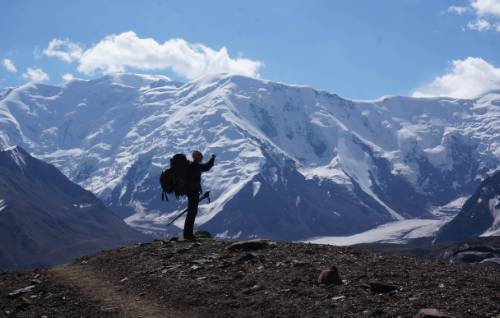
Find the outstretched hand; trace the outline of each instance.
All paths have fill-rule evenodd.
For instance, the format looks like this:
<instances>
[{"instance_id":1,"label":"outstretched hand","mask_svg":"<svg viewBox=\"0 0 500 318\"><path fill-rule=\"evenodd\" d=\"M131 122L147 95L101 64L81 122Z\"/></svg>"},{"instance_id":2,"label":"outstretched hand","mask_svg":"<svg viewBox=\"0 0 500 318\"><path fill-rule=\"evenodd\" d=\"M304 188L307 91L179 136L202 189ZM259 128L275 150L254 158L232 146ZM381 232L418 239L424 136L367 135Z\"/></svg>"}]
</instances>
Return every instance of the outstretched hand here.
<instances>
[{"instance_id":1,"label":"outstretched hand","mask_svg":"<svg viewBox=\"0 0 500 318\"><path fill-rule=\"evenodd\" d=\"M213 153L211 157L214 159L216 158L216 155L214 154Z\"/></svg>"}]
</instances>

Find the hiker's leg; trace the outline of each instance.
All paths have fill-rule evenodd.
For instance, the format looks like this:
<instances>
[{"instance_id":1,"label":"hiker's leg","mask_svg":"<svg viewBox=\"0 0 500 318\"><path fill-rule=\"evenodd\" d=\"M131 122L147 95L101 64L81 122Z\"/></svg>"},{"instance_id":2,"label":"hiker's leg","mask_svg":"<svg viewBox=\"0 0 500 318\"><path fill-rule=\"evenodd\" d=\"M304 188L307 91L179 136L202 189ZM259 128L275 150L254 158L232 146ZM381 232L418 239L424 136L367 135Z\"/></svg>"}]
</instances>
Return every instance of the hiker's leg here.
<instances>
[{"instance_id":1,"label":"hiker's leg","mask_svg":"<svg viewBox=\"0 0 500 318\"><path fill-rule=\"evenodd\" d=\"M195 218L197 214L198 206L199 194L195 193L189 193L188 196L188 210L187 215L185 220L184 231L184 238L188 238L193 236L193 230L194 226Z\"/></svg>"}]
</instances>

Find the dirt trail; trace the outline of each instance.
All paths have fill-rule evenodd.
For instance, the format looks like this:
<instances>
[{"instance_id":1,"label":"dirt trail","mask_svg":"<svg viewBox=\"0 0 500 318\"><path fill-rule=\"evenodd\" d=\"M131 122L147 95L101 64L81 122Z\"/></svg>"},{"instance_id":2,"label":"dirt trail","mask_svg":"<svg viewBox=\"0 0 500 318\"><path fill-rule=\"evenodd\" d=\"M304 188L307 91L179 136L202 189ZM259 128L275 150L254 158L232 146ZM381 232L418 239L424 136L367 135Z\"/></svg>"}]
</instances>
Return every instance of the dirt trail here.
<instances>
[{"instance_id":1,"label":"dirt trail","mask_svg":"<svg viewBox=\"0 0 500 318\"><path fill-rule=\"evenodd\" d=\"M430 260L368 252L359 252L347 247L271 242L250 242L243 248L230 242L214 240L201 240L197 242L156 241L146 244L129 246L79 258L70 264L30 272L0 273L0 317L39 318L43 316L72 318L91 317L113 318L122 317L243 317L247 318L280 317L412 317L424 308L434 308L453 317L500 317L499 270L485 266L458 266ZM342 280L341 284L319 284L318 277L322 270L336 266ZM28 291L13 297L8 294L28 287Z\"/></svg>"},{"instance_id":2,"label":"dirt trail","mask_svg":"<svg viewBox=\"0 0 500 318\"><path fill-rule=\"evenodd\" d=\"M192 317L195 315L180 312L171 308L165 308L151 299L147 299L141 294L137 294L132 290L126 289L119 283L104 280L93 272L92 269L76 265L66 264L49 269L49 272L57 278L65 285L69 288L74 288L85 297L102 304L102 308L103 313L107 312L111 314L115 314L120 317L149 317L153 318L158 317Z\"/></svg>"}]
</instances>

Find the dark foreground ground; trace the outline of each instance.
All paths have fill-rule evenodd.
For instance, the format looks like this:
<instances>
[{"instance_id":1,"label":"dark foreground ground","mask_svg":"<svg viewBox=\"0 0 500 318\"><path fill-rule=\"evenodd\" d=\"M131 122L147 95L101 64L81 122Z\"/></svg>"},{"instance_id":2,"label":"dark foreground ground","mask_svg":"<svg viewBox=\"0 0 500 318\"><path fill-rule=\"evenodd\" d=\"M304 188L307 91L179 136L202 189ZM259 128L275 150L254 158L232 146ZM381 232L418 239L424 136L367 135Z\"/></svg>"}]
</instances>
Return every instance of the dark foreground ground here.
<instances>
[{"instance_id":1,"label":"dark foreground ground","mask_svg":"<svg viewBox=\"0 0 500 318\"><path fill-rule=\"evenodd\" d=\"M244 317L413 317L423 308L434 308L453 317L500 317L500 271L492 267L448 264L405 256L395 256L376 253L355 251L350 248L306 244L270 243L260 249L249 251L228 248L232 242L204 239L197 242L176 242L156 241L150 244L122 248L79 259L72 263L52 268L22 273L0 273L0 317ZM332 265L337 267L342 281L341 285L318 284L318 274ZM388 292L376 291L377 282L392 286L396 289ZM8 296L14 291L29 286L31 290Z\"/></svg>"}]
</instances>

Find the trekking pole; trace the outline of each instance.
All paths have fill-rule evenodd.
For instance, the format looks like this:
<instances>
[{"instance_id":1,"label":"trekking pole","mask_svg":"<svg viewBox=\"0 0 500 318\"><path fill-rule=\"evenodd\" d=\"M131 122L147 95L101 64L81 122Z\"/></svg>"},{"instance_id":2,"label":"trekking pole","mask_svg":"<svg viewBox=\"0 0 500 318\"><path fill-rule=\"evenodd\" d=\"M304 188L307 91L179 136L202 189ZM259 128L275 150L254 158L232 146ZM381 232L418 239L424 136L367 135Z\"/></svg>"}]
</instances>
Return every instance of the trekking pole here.
<instances>
[{"instance_id":1,"label":"trekking pole","mask_svg":"<svg viewBox=\"0 0 500 318\"><path fill-rule=\"evenodd\" d=\"M201 201L205 199L208 199L209 204L211 202L210 195L210 191L208 191L203 194L203 195L199 197L199 201ZM165 226L168 226L172 224L189 210L187 209L186 209L178 215L171 221Z\"/></svg>"}]
</instances>

